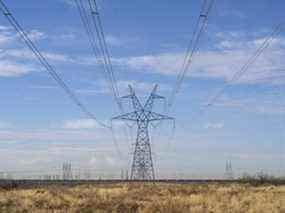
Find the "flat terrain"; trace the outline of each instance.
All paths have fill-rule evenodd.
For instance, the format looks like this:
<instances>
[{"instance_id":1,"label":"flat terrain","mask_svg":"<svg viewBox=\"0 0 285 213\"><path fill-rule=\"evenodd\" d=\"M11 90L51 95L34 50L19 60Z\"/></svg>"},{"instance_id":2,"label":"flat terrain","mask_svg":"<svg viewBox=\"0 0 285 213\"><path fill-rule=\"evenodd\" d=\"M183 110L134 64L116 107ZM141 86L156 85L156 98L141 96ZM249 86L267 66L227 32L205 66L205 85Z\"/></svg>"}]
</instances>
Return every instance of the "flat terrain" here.
<instances>
[{"instance_id":1,"label":"flat terrain","mask_svg":"<svg viewBox=\"0 0 285 213\"><path fill-rule=\"evenodd\" d=\"M275 186L271 185L261 186L253 186L246 184L217 184L213 183L207 184L150 184L138 183L125 184L85 185L71 187L65 186L48 186L31 189L24 189L0 190L0 213L27 212L66 212L71 213L76 212L80 213L89 212L123 212L121 213L136 212L146 213L150 212L171 213L189 212L194 213L220 212L221 213L234 212L239 213L243 212L270 213L272 212L285 213L285 186Z\"/></svg>"}]
</instances>

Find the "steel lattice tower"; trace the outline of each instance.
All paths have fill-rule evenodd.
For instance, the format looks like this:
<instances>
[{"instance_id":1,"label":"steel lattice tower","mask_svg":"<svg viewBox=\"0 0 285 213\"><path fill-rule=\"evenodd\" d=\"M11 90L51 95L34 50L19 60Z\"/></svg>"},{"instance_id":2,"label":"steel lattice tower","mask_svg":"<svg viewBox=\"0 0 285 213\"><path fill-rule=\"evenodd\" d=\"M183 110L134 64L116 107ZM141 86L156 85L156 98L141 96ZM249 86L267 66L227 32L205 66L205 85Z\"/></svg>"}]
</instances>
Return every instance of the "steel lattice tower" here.
<instances>
[{"instance_id":1,"label":"steel lattice tower","mask_svg":"<svg viewBox=\"0 0 285 213\"><path fill-rule=\"evenodd\" d=\"M232 165L231 161L227 161L226 163L225 174L225 178L231 180L235 179L234 178L234 175L232 167Z\"/></svg>"},{"instance_id":2,"label":"steel lattice tower","mask_svg":"<svg viewBox=\"0 0 285 213\"><path fill-rule=\"evenodd\" d=\"M121 98L126 98L131 99L134 110L133 112L128 113L112 118L118 120L124 120L129 121L136 122L137 126L137 135L133 157L133 160L131 170L131 180L155 180L155 175L152 157L152 154L148 129L150 123L165 120L173 120L173 118L160 114L153 112L152 111L155 99L164 99L164 97L156 94L157 88L156 84L153 90L144 105L142 105L131 86L129 86L130 94Z\"/></svg>"}]
</instances>

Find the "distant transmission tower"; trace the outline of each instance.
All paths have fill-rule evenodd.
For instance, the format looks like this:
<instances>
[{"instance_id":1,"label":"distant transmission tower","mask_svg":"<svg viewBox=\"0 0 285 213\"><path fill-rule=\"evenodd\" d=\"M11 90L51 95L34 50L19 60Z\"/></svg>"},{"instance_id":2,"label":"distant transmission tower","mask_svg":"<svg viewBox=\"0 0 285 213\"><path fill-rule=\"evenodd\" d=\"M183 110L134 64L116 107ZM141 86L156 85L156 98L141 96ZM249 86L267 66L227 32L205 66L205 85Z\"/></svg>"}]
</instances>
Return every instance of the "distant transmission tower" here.
<instances>
[{"instance_id":1,"label":"distant transmission tower","mask_svg":"<svg viewBox=\"0 0 285 213\"><path fill-rule=\"evenodd\" d=\"M62 179L65 180L71 180L72 178L72 170L71 163L63 163L62 168Z\"/></svg>"},{"instance_id":2,"label":"distant transmission tower","mask_svg":"<svg viewBox=\"0 0 285 213\"><path fill-rule=\"evenodd\" d=\"M134 91L131 86L129 86L130 94L121 98L126 98L131 99L134 110L133 112L128 113L112 118L118 120L124 120L129 121L136 122L137 126L137 135L131 170L131 174L130 179L135 180L154 180L155 178L154 168L152 158L152 154L148 129L150 123L156 122L164 120L173 120L173 118L160 114L153 112L152 111L155 99L164 99L164 97L156 94L157 88L156 84L153 90L144 105L141 104Z\"/></svg>"},{"instance_id":3,"label":"distant transmission tower","mask_svg":"<svg viewBox=\"0 0 285 213\"><path fill-rule=\"evenodd\" d=\"M227 161L226 163L225 174L225 178L229 180L233 180L234 178L234 176L232 166L231 161Z\"/></svg>"}]
</instances>

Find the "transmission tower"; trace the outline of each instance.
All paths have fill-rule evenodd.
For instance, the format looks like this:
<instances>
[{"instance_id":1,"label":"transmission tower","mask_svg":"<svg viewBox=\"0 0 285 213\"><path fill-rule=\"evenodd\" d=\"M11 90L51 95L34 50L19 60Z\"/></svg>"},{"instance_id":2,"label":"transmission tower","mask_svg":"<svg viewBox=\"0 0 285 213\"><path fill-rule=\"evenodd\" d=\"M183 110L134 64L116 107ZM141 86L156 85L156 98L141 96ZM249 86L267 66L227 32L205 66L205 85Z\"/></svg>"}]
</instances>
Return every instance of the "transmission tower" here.
<instances>
[{"instance_id":1,"label":"transmission tower","mask_svg":"<svg viewBox=\"0 0 285 213\"><path fill-rule=\"evenodd\" d=\"M62 168L62 179L65 180L71 180L72 178L72 168L71 163L63 163Z\"/></svg>"},{"instance_id":2,"label":"transmission tower","mask_svg":"<svg viewBox=\"0 0 285 213\"><path fill-rule=\"evenodd\" d=\"M234 178L234 176L232 166L231 161L227 161L226 163L225 174L225 178L229 180L233 180Z\"/></svg>"},{"instance_id":3,"label":"transmission tower","mask_svg":"<svg viewBox=\"0 0 285 213\"><path fill-rule=\"evenodd\" d=\"M157 89L159 85L155 85L155 86L147 100L143 106L140 101L137 97L132 87L129 85L130 94L121 98L126 98L131 99L134 111L129 113L124 114L113 118L115 120L123 120L127 121L136 122L137 126L137 135L131 170L131 174L130 179L135 180L154 180L155 178L154 168L152 158L152 154L149 134L148 130L149 124L160 121L165 120L174 120L174 119L165 115L159 114L152 111L155 99L164 99L164 97L156 94Z\"/></svg>"}]
</instances>

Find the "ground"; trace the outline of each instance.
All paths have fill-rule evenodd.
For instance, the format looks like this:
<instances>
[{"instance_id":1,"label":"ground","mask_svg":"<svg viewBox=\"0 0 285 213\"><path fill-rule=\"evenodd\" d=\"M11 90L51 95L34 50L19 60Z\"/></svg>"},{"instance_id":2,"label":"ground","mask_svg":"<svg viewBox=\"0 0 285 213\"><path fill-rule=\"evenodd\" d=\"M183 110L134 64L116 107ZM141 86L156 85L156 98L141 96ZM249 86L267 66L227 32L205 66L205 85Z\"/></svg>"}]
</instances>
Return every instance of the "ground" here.
<instances>
[{"instance_id":1,"label":"ground","mask_svg":"<svg viewBox=\"0 0 285 213\"><path fill-rule=\"evenodd\" d=\"M197 213L218 212L223 213L232 212L230 213L253 212L258 213L285 212L285 186L274 186L272 185L254 186L247 184L154 184L133 183L131 184L85 185L72 187L62 186L39 187L32 189L22 189L0 190L0 213L27 212L48 212L59 213L63 212L74 213L96 212L100 213L111 212L131 213L135 212L144 213L179 213L186 212Z\"/></svg>"}]
</instances>

